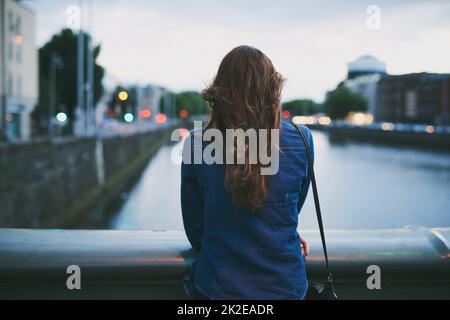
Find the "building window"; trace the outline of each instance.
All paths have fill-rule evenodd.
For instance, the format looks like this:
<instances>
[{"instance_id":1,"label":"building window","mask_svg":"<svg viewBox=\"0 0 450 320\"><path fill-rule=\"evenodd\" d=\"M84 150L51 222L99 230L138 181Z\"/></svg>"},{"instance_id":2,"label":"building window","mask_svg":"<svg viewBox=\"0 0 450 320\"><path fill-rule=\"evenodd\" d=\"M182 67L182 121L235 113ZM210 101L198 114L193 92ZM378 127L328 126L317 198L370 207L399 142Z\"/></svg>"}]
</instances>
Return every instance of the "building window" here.
<instances>
[{"instance_id":1,"label":"building window","mask_svg":"<svg viewBox=\"0 0 450 320\"><path fill-rule=\"evenodd\" d=\"M18 16L16 18L15 26L14 30L16 35L21 35L22 33L22 23L21 18L22 17Z\"/></svg>"},{"instance_id":2,"label":"building window","mask_svg":"<svg viewBox=\"0 0 450 320\"><path fill-rule=\"evenodd\" d=\"M16 60L19 64L21 62L22 58L22 47L23 43L22 28L22 22L21 17L19 14L16 18L15 27L15 34L16 54Z\"/></svg>"},{"instance_id":3,"label":"building window","mask_svg":"<svg viewBox=\"0 0 450 320\"><path fill-rule=\"evenodd\" d=\"M12 11L9 11L8 14L8 18L7 25L9 26L9 30L8 30L11 35L14 33L14 28L13 15ZM13 59L13 44L11 40L11 36L9 37L8 46L8 57L11 62ZM8 35L8 32L7 33Z\"/></svg>"},{"instance_id":4,"label":"building window","mask_svg":"<svg viewBox=\"0 0 450 320\"><path fill-rule=\"evenodd\" d=\"M405 114L406 118L413 120L418 116L417 96L416 92L413 90L408 90L406 93L406 98L405 96L406 104L406 110Z\"/></svg>"},{"instance_id":5,"label":"building window","mask_svg":"<svg viewBox=\"0 0 450 320\"><path fill-rule=\"evenodd\" d=\"M9 74L8 77L8 92L9 96L13 97L12 96L14 95L13 88L13 78L12 74Z\"/></svg>"},{"instance_id":6,"label":"building window","mask_svg":"<svg viewBox=\"0 0 450 320\"><path fill-rule=\"evenodd\" d=\"M17 96L20 98L22 98L23 93L22 90L22 77L19 75L17 78Z\"/></svg>"},{"instance_id":7,"label":"building window","mask_svg":"<svg viewBox=\"0 0 450 320\"><path fill-rule=\"evenodd\" d=\"M14 43L10 42L8 44L8 57L11 62L13 59L13 44Z\"/></svg>"},{"instance_id":8,"label":"building window","mask_svg":"<svg viewBox=\"0 0 450 320\"><path fill-rule=\"evenodd\" d=\"M16 49L16 59L17 63L21 63L22 59L22 46L20 45L18 45Z\"/></svg>"},{"instance_id":9,"label":"building window","mask_svg":"<svg viewBox=\"0 0 450 320\"><path fill-rule=\"evenodd\" d=\"M8 23L10 32L12 32L14 28L13 19L13 13L14 12L10 11L8 13Z\"/></svg>"},{"instance_id":10,"label":"building window","mask_svg":"<svg viewBox=\"0 0 450 320\"><path fill-rule=\"evenodd\" d=\"M7 22L9 26L9 32L11 35L14 34L14 28L13 13L14 12L10 11L8 13L8 20ZM11 62L13 59L13 43L11 39L11 36L9 36L8 47L8 57Z\"/></svg>"}]
</instances>

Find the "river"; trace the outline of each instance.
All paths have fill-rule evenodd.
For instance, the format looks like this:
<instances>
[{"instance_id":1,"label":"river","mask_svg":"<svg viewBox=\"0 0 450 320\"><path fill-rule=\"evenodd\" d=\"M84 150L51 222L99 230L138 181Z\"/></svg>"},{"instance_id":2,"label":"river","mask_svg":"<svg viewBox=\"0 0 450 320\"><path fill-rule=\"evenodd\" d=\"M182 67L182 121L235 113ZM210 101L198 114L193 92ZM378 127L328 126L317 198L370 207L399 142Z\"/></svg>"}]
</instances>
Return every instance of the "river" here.
<instances>
[{"instance_id":1,"label":"river","mask_svg":"<svg viewBox=\"0 0 450 320\"><path fill-rule=\"evenodd\" d=\"M326 228L349 229L399 228L409 225L420 225L426 227L450 227L450 154L409 148L404 148L355 143L330 143L326 133L315 131L314 135L315 143L317 178ZM180 166L175 164L171 160L173 146L165 146L151 160L140 179L123 197L122 203L110 222L108 228L120 230L183 230L179 198L180 180ZM310 194L301 214L300 227L309 229L317 228L313 200Z\"/></svg>"}]
</instances>

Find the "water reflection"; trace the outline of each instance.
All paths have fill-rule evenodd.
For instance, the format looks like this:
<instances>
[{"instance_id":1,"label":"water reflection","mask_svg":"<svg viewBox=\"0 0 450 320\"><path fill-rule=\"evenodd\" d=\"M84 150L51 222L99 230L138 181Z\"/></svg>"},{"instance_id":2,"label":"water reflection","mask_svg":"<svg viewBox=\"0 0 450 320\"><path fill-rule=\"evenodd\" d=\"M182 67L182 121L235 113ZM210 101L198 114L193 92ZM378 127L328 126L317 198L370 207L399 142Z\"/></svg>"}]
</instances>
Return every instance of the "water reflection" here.
<instances>
[{"instance_id":1,"label":"water reflection","mask_svg":"<svg viewBox=\"0 0 450 320\"><path fill-rule=\"evenodd\" d=\"M326 133L314 132L315 139L317 176L326 226L330 228L348 229L355 228L395 228L413 224L429 227L450 226L450 154L404 148L376 146L367 144L330 144ZM110 229L135 230L183 230L179 199L180 167L171 161L172 146L166 146L154 157L138 183L130 192L122 207L110 224ZM301 227L306 228L317 228L312 197L309 197L301 216Z\"/></svg>"},{"instance_id":2,"label":"water reflection","mask_svg":"<svg viewBox=\"0 0 450 320\"><path fill-rule=\"evenodd\" d=\"M129 230L182 230L183 226L181 218L180 189L180 179L181 167L173 162L171 158L172 149L176 146L172 145L163 147L152 160L144 172L140 180L127 196L126 200L116 217L113 218L110 225L110 229Z\"/></svg>"}]
</instances>

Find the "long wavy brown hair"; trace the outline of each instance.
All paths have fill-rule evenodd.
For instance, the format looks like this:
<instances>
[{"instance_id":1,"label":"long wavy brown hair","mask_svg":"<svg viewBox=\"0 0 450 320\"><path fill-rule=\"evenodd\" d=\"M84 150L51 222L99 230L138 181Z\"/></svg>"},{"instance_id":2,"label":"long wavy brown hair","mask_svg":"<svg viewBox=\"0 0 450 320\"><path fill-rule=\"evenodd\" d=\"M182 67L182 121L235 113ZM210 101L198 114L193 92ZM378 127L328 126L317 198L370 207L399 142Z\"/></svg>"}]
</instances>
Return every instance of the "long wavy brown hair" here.
<instances>
[{"instance_id":1,"label":"long wavy brown hair","mask_svg":"<svg viewBox=\"0 0 450 320\"><path fill-rule=\"evenodd\" d=\"M232 50L223 60L218 71L217 75L212 83L202 94L204 99L208 102L211 109L211 120L207 129L217 129L225 133L227 129L268 129L279 129L281 124L281 94L284 82L283 77L275 69L270 59L258 49L248 46L241 46ZM234 205L238 207L245 207L253 212L258 211L264 207L267 198L268 176L261 175L261 163L250 165L247 152L245 164L226 164L225 188L232 194ZM267 144L267 154L270 154L271 136L269 133ZM245 142L248 150L248 141Z\"/></svg>"}]
</instances>

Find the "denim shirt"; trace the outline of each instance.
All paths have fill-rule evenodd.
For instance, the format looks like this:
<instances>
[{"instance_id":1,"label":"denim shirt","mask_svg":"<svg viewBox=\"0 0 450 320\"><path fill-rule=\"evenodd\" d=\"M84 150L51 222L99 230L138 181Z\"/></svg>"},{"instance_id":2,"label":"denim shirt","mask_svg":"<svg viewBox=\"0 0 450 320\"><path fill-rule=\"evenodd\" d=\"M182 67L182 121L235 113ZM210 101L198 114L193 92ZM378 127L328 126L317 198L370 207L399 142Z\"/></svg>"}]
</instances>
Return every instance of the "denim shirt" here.
<instances>
[{"instance_id":1,"label":"denim shirt","mask_svg":"<svg viewBox=\"0 0 450 320\"><path fill-rule=\"evenodd\" d=\"M225 165L183 164L181 192L182 212L186 234L193 248L199 251L199 256L192 266L190 275L184 280L184 286L188 295L193 296L195 292L214 300L299 300L304 298L308 287L304 258L301 252L300 236L298 232L298 217L307 196L310 184L310 179L307 168L307 158L303 142L293 125L283 121L280 132L279 172L270 178L266 204L260 212L254 213L244 208L238 208L233 205L232 196L224 187ZM308 139L312 154L314 154L312 134L305 126L299 126L305 133Z\"/></svg>"}]
</instances>

